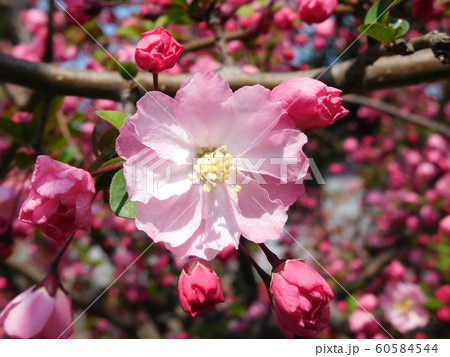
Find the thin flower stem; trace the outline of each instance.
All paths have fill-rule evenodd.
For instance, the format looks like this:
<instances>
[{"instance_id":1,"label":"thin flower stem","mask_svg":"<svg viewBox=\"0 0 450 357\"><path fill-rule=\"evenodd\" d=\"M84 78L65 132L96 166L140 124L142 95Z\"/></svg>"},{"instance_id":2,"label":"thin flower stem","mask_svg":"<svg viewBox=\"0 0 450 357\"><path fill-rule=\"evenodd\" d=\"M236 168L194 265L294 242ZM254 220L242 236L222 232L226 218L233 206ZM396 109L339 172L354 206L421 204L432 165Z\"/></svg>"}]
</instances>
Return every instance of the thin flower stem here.
<instances>
[{"instance_id":1,"label":"thin flower stem","mask_svg":"<svg viewBox=\"0 0 450 357\"><path fill-rule=\"evenodd\" d=\"M155 91L158 91L159 90L158 85L158 73L152 73L153 77L153 86Z\"/></svg>"},{"instance_id":2,"label":"thin flower stem","mask_svg":"<svg viewBox=\"0 0 450 357\"><path fill-rule=\"evenodd\" d=\"M45 287L49 294L53 297L55 296L59 288L63 290L67 295L67 292L62 285L59 278L58 266L62 258L73 238L74 232L66 241L64 245L55 258L51 265L50 269L45 277L40 283L36 284L35 289L37 289L43 286Z\"/></svg>"},{"instance_id":3,"label":"thin flower stem","mask_svg":"<svg viewBox=\"0 0 450 357\"><path fill-rule=\"evenodd\" d=\"M48 0L48 8L49 6L48 15L47 28L48 30L45 42L45 50L43 58L43 62L49 63L53 61L53 43L54 25L53 18L55 10L55 4L54 0Z\"/></svg>"},{"instance_id":4,"label":"thin flower stem","mask_svg":"<svg viewBox=\"0 0 450 357\"><path fill-rule=\"evenodd\" d=\"M59 264L61 260L72 240L75 233L75 231L66 241L64 245L56 257L51 266L49 274L53 271L57 276L57 269Z\"/></svg>"},{"instance_id":5,"label":"thin flower stem","mask_svg":"<svg viewBox=\"0 0 450 357\"><path fill-rule=\"evenodd\" d=\"M124 163L123 161L116 163L99 169L92 172L91 171L91 176L94 177L101 175L101 174L116 170L122 168Z\"/></svg>"},{"instance_id":6,"label":"thin flower stem","mask_svg":"<svg viewBox=\"0 0 450 357\"><path fill-rule=\"evenodd\" d=\"M41 110L37 132L32 145L35 150L35 152L36 156L37 156L43 153L42 140L42 139L48 119L51 99L52 99L49 95L45 95L42 105Z\"/></svg>"},{"instance_id":7,"label":"thin flower stem","mask_svg":"<svg viewBox=\"0 0 450 357\"><path fill-rule=\"evenodd\" d=\"M270 264L271 264L273 269L274 269L280 265L283 261L278 258L278 256L268 249L266 245L264 243L260 243L259 245L263 251Z\"/></svg>"},{"instance_id":8,"label":"thin flower stem","mask_svg":"<svg viewBox=\"0 0 450 357\"><path fill-rule=\"evenodd\" d=\"M261 278L268 289L269 289L270 285L270 281L271 279L269 275L263 270L251 256L244 246L240 243L239 248L242 252L249 260Z\"/></svg>"}]
</instances>

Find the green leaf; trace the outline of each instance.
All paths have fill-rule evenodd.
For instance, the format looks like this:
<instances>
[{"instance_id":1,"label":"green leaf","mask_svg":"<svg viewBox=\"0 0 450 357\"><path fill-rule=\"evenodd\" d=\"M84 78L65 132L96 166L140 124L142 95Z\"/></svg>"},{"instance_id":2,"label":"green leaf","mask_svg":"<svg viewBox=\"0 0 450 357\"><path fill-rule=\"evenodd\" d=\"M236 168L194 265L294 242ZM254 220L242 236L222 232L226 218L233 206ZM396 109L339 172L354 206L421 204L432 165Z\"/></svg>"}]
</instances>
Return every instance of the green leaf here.
<instances>
[{"instance_id":1,"label":"green leaf","mask_svg":"<svg viewBox=\"0 0 450 357\"><path fill-rule=\"evenodd\" d=\"M373 38L387 46L393 42L395 38L395 29L389 26L378 23L371 24L365 24L358 27L358 31L367 35Z\"/></svg>"},{"instance_id":2,"label":"green leaf","mask_svg":"<svg viewBox=\"0 0 450 357\"><path fill-rule=\"evenodd\" d=\"M131 39L139 39L141 38L141 34L135 27L131 26L122 26L117 29L116 34L118 36Z\"/></svg>"},{"instance_id":3,"label":"green leaf","mask_svg":"<svg viewBox=\"0 0 450 357\"><path fill-rule=\"evenodd\" d=\"M434 297L430 297L432 298L429 298L426 304L427 309L429 309L435 311L437 310L444 305L441 301Z\"/></svg>"},{"instance_id":4,"label":"green leaf","mask_svg":"<svg viewBox=\"0 0 450 357\"><path fill-rule=\"evenodd\" d=\"M253 14L256 10L254 7L248 4L244 4L236 11L236 15L240 17L248 17Z\"/></svg>"},{"instance_id":5,"label":"green leaf","mask_svg":"<svg viewBox=\"0 0 450 357\"><path fill-rule=\"evenodd\" d=\"M125 161L124 159L120 157L115 157L117 158L114 158L102 164L100 167L101 168L107 167L120 162L124 162Z\"/></svg>"},{"instance_id":6,"label":"green leaf","mask_svg":"<svg viewBox=\"0 0 450 357\"><path fill-rule=\"evenodd\" d=\"M0 118L0 132L1 132L7 135L13 139L17 142L21 144L25 144L26 138L25 140L24 134L23 127L19 124L9 119L5 118Z\"/></svg>"},{"instance_id":7,"label":"green leaf","mask_svg":"<svg viewBox=\"0 0 450 357\"><path fill-rule=\"evenodd\" d=\"M409 22L405 20L401 19L395 19L397 20L392 20L389 22L389 26L391 26L395 31L394 39L397 39L402 37L406 35L410 28Z\"/></svg>"},{"instance_id":8,"label":"green leaf","mask_svg":"<svg viewBox=\"0 0 450 357\"><path fill-rule=\"evenodd\" d=\"M31 162L31 160L29 156L24 152L18 152L15 159L17 165L19 168L20 169L25 169L30 166Z\"/></svg>"},{"instance_id":9,"label":"green leaf","mask_svg":"<svg viewBox=\"0 0 450 357\"><path fill-rule=\"evenodd\" d=\"M106 172L97 176L95 179L95 183L96 191L100 191L110 187L113 178L115 174L119 169L118 167L118 169ZM99 168L102 168L113 165L113 164L124 161L122 158L118 157L113 159L112 159L102 164Z\"/></svg>"},{"instance_id":10,"label":"green leaf","mask_svg":"<svg viewBox=\"0 0 450 357\"><path fill-rule=\"evenodd\" d=\"M144 30L143 32L149 31L155 29L156 26L155 25L154 21L149 20L145 19L143 20L142 20L140 24L143 30Z\"/></svg>"},{"instance_id":11,"label":"green leaf","mask_svg":"<svg viewBox=\"0 0 450 357\"><path fill-rule=\"evenodd\" d=\"M365 17L364 24L378 23L383 24L387 24L388 20L389 12L392 8L404 0L379 0L370 8Z\"/></svg>"},{"instance_id":12,"label":"green leaf","mask_svg":"<svg viewBox=\"0 0 450 357\"><path fill-rule=\"evenodd\" d=\"M69 163L74 159L80 154L80 150L79 150L78 146L69 146L63 148L58 156L58 161L64 162L65 163Z\"/></svg>"},{"instance_id":13,"label":"green leaf","mask_svg":"<svg viewBox=\"0 0 450 357\"><path fill-rule=\"evenodd\" d=\"M172 4L179 7L186 8L188 7L188 4L186 0L171 0Z\"/></svg>"},{"instance_id":14,"label":"green leaf","mask_svg":"<svg viewBox=\"0 0 450 357\"><path fill-rule=\"evenodd\" d=\"M169 18L167 14L163 14L156 19L154 24L155 28L159 26L163 27L166 26L169 21Z\"/></svg>"},{"instance_id":15,"label":"green leaf","mask_svg":"<svg viewBox=\"0 0 450 357\"><path fill-rule=\"evenodd\" d=\"M182 24L180 25L187 24L191 24L193 21L191 17L188 14L186 10L178 7L171 7L168 12L168 16L169 22L176 24Z\"/></svg>"},{"instance_id":16,"label":"green leaf","mask_svg":"<svg viewBox=\"0 0 450 357\"><path fill-rule=\"evenodd\" d=\"M110 190L110 206L112 210L117 216L125 218L134 219L136 214L136 202L133 202L128 199L128 194L126 190L126 181L123 172L123 168L114 175L111 183Z\"/></svg>"},{"instance_id":17,"label":"green leaf","mask_svg":"<svg viewBox=\"0 0 450 357\"><path fill-rule=\"evenodd\" d=\"M119 130L123 126L124 122L128 115L117 111L105 110L100 110L95 113L103 119L109 122L115 127Z\"/></svg>"},{"instance_id":18,"label":"green leaf","mask_svg":"<svg viewBox=\"0 0 450 357\"><path fill-rule=\"evenodd\" d=\"M137 67L134 63L129 61L125 61L119 62L116 60L117 61L113 61L113 65L116 70L117 71L118 71L122 78L126 80L131 80L137 75L138 71Z\"/></svg>"},{"instance_id":19,"label":"green leaf","mask_svg":"<svg viewBox=\"0 0 450 357\"><path fill-rule=\"evenodd\" d=\"M15 158L15 155L20 146L17 142L13 142L3 151L1 156L0 157L0 181L4 178L8 171L11 164Z\"/></svg>"},{"instance_id":20,"label":"green leaf","mask_svg":"<svg viewBox=\"0 0 450 357\"><path fill-rule=\"evenodd\" d=\"M103 152L107 153L108 152L112 154L115 153L115 144L116 140L119 135L119 132L115 127L110 129L100 137L98 144L98 149L101 151L99 152Z\"/></svg>"},{"instance_id":21,"label":"green leaf","mask_svg":"<svg viewBox=\"0 0 450 357\"><path fill-rule=\"evenodd\" d=\"M101 63L105 60L106 55L105 51L101 49L98 49L94 51L93 55L96 60Z\"/></svg>"},{"instance_id":22,"label":"green leaf","mask_svg":"<svg viewBox=\"0 0 450 357\"><path fill-rule=\"evenodd\" d=\"M102 29L96 20L97 19L93 19L84 24L83 23L84 31L95 38L98 38L104 35Z\"/></svg>"}]
</instances>

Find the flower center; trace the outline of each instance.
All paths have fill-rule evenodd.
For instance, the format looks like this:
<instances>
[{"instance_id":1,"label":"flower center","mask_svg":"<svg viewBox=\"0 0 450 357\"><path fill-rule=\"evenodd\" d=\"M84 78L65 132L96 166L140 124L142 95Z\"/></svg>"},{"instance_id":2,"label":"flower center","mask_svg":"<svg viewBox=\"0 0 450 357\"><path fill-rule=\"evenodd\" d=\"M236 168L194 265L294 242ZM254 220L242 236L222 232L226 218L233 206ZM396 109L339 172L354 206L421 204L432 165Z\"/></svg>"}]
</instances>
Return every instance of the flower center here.
<instances>
[{"instance_id":1,"label":"flower center","mask_svg":"<svg viewBox=\"0 0 450 357\"><path fill-rule=\"evenodd\" d=\"M411 311L414 305L414 300L410 298L407 298L400 300L395 303L395 308L403 313L407 313Z\"/></svg>"},{"instance_id":2,"label":"flower center","mask_svg":"<svg viewBox=\"0 0 450 357\"><path fill-rule=\"evenodd\" d=\"M241 191L241 186L235 184L237 171L237 160L231 154L227 152L227 146L222 146L219 148L212 147L202 148L202 152L196 156L196 162L193 166L193 173L189 175L189 180L194 182L198 180L203 183L203 192L208 193L220 183L226 183L234 186L234 191L238 193Z\"/></svg>"}]
</instances>

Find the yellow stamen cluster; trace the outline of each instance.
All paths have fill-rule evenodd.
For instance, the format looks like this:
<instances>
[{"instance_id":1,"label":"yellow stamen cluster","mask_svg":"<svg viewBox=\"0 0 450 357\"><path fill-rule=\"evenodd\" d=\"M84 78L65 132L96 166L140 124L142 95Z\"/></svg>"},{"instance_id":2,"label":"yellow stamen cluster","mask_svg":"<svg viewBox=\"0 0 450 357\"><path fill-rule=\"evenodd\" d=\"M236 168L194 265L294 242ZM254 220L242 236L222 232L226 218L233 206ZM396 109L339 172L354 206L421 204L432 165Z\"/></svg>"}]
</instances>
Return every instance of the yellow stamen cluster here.
<instances>
[{"instance_id":1,"label":"yellow stamen cluster","mask_svg":"<svg viewBox=\"0 0 450 357\"><path fill-rule=\"evenodd\" d=\"M403 313L407 313L411 311L414 306L414 300L411 298L406 298L395 302L395 308Z\"/></svg>"},{"instance_id":2,"label":"yellow stamen cluster","mask_svg":"<svg viewBox=\"0 0 450 357\"><path fill-rule=\"evenodd\" d=\"M194 182L200 180L203 184L203 192L208 193L220 183L232 184L230 179L230 175L235 176L237 172L237 161L231 154L227 152L227 146L222 146L218 149L209 147L203 149L203 152L199 154L193 167L193 174L189 174L189 180ZM242 187L238 185L234 185L235 192L239 193Z\"/></svg>"}]
</instances>

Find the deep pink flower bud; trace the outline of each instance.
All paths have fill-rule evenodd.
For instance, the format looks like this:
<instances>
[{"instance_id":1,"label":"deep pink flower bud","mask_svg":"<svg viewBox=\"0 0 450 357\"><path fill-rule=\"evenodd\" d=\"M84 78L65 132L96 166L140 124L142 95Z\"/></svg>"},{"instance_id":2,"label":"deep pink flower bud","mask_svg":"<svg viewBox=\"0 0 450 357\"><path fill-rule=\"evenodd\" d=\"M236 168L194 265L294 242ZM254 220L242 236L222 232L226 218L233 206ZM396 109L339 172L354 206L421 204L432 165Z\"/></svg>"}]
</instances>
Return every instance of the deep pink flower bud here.
<instances>
[{"instance_id":1,"label":"deep pink flower bud","mask_svg":"<svg viewBox=\"0 0 450 357\"><path fill-rule=\"evenodd\" d=\"M59 286L55 286L53 282L49 282L45 280L41 284L33 286L19 295L8 304L0 314L0 324L10 337L27 339L32 338L47 338L51 339L62 338L67 338L72 334L73 330L72 325L73 319L71 299Z\"/></svg>"},{"instance_id":2,"label":"deep pink flower bud","mask_svg":"<svg viewBox=\"0 0 450 357\"><path fill-rule=\"evenodd\" d=\"M440 308L439 308L436 313L437 318L442 322L447 324L450 323L450 306L444 306Z\"/></svg>"},{"instance_id":3,"label":"deep pink flower bud","mask_svg":"<svg viewBox=\"0 0 450 357\"><path fill-rule=\"evenodd\" d=\"M398 261L399 260L393 260L389 265L384 268L384 272L387 276L389 279L396 280L401 280L405 276L406 270L406 269L403 264Z\"/></svg>"},{"instance_id":4,"label":"deep pink flower bud","mask_svg":"<svg viewBox=\"0 0 450 357\"><path fill-rule=\"evenodd\" d=\"M365 311L361 309L356 309L348 318L350 330L356 334L358 338L372 338L379 330L379 326L373 318Z\"/></svg>"},{"instance_id":5,"label":"deep pink flower bud","mask_svg":"<svg viewBox=\"0 0 450 357\"><path fill-rule=\"evenodd\" d=\"M180 303L184 311L195 317L207 310L212 311L217 303L224 302L224 297L220 286L218 277L211 266L204 259L193 259L184 266L178 281L178 290Z\"/></svg>"},{"instance_id":6,"label":"deep pink flower bud","mask_svg":"<svg viewBox=\"0 0 450 357\"><path fill-rule=\"evenodd\" d=\"M270 287L275 320L285 336L289 338L294 338L294 335L309 337L314 337L329 324L330 314L329 302L333 295L331 288L322 276L318 274L315 270L299 260L287 260L273 270Z\"/></svg>"},{"instance_id":7,"label":"deep pink flower bud","mask_svg":"<svg viewBox=\"0 0 450 357\"><path fill-rule=\"evenodd\" d=\"M440 220L439 225L439 231L446 235L450 236L450 215L448 215Z\"/></svg>"},{"instance_id":8,"label":"deep pink flower bud","mask_svg":"<svg viewBox=\"0 0 450 357\"><path fill-rule=\"evenodd\" d=\"M160 16L165 13L170 6L170 0L147 0L145 1L144 1L139 11L139 15L144 18L152 20L155 20Z\"/></svg>"},{"instance_id":9,"label":"deep pink flower bud","mask_svg":"<svg viewBox=\"0 0 450 357\"><path fill-rule=\"evenodd\" d=\"M297 14L290 9L286 7L283 7L275 13L274 17L274 21L275 25L282 29L286 29L287 30L292 28L292 24L295 19L297 18Z\"/></svg>"},{"instance_id":10,"label":"deep pink flower bud","mask_svg":"<svg viewBox=\"0 0 450 357\"><path fill-rule=\"evenodd\" d=\"M92 176L84 170L54 160L47 156L41 155L37 159L31 182L31 188L29 196L20 209L19 218L25 222L33 225L39 228L47 235L61 244L77 229L89 230L91 222L91 204L95 194L95 188Z\"/></svg>"},{"instance_id":11,"label":"deep pink flower bud","mask_svg":"<svg viewBox=\"0 0 450 357\"><path fill-rule=\"evenodd\" d=\"M136 44L135 58L137 65L144 70L148 70L153 73L158 73L162 71L173 67L183 51L183 46L179 44L167 30L159 26L156 29L142 33L143 38Z\"/></svg>"},{"instance_id":12,"label":"deep pink flower bud","mask_svg":"<svg viewBox=\"0 0 450 357\"><path fill-rule=\"evenodd\" d=\"M330 17L334 12L337 6L338 2L337 0L301 0L299 8L299 16L306 24L320 23L324 21Z\"/></svg>"},{"instance_id":13,"label":"deep pink flower bud","mask_svg":"<svg viewBox=\"0 0 450 357\"><path fill-rule=\"evenodd\" d=\"M326 38L332 37L336 32L336 21L333 19L329 19L317 25L314 28L314 35Z\"/></svg>"},{"instance_id":14,"label":"deep pink flower bud","mask_svg":"<svg viewBox=\"0 0 450 357\"><path fill-rule=\"evenodd\" d=\"M100 1L92 0L70 0L66 1L67 7L66 18L67 22L73 25L77 25L78 23L83 24L89 21L100 13L103 8Z\"/></svg>"},{"instance_id":15,"label":"deep pink flower bud","mask_svg":"<svg viewBox=\"0 0 450 357\"><path fill-rule=\"evenodd\" d=\"M450 284L445 284L447 285L443 285L436 290L435 294L436 298L443 302L445 304L450 304Z\"/></svg>"},{"instance_id":16,"label":"deep pink flower bud","mask_svg":"<svg viewBox=\"0 0 450 357\"><path fill-rule=\"evenodd\" d=\"M377 307L378 301L377 297L373 294L365 294L359 299L359 303L365 310L370 311L374 310Z\"/></svg>"},{"instance_id":17,"label":"deep pink flower bud","mask_svg":"<svg viewBox=\"0 0 450 357\"><path fill-rule=\"evenodd\" d=\"M309 78L296 78L282 82L271 91L273 100L282 102L282 108L286 110L287 114L296 124L297 128L302 129L312 129L325 127L330 125L350 112L341 106L342 100L339 96L342 92L341 90L327 86L323 83L317 80Z\"/></svg>"},{"instance_id":18,"label":"deep pink flower bud","mask_svg":"<svg viewBox=\"0 0 450 357\"><path fill-rule=\"evenodd\" d=\"M424 224L428 227L433 227L439 221L440 215L439 211L433 206L429 204L426 204L420 208L419 214Z\"/></svg>"}]
</instances>

